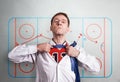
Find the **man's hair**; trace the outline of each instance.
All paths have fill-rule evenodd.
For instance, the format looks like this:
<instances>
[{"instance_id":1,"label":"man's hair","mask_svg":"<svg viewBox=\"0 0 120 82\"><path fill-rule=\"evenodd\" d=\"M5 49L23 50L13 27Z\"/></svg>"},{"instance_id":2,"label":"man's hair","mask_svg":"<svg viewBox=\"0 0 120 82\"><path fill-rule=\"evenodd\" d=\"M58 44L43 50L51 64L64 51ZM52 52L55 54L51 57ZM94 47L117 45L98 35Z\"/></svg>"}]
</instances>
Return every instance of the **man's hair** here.
<instances>
[{"instance_id":1,"label":"man's hair","mask_svg":"<svg viewBox=\"0 0 120 82\"><path fill-rule=\"evenodd\" d=\"M67 14L62 12L59 12L57 13L53 16L51 20L51 25L53 21L56 16L61 15L65 16L66 17L68 22L68 27L70 25L70 21L68 15Z\"/></svg>"}]
</instances>

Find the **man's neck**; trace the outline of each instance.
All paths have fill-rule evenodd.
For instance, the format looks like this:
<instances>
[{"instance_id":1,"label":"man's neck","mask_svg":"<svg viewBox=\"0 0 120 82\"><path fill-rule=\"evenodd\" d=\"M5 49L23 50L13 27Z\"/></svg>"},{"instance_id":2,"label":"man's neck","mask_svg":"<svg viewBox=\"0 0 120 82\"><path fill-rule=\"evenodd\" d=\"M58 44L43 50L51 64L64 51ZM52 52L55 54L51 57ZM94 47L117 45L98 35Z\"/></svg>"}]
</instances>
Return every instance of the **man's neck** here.
<instances>
[{"instance_id":1,"label":"man's neck","mask_svg":"<svg viewBox=\"0 0 120 82\"><path fill-rule=\"evenodd\" d=\"M54 36L53 39L54 40L56 44L63 44L64 43L66 39L65 40L65 36Z\"/></svg>"}]
</instances>

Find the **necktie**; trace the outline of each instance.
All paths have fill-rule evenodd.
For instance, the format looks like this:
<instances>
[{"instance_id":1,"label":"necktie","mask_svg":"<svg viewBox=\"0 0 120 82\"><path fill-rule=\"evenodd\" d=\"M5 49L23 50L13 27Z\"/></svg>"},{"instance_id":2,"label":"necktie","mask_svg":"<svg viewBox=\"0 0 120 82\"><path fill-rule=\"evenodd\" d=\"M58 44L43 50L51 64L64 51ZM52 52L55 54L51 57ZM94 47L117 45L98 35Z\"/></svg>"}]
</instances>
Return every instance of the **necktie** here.
<instances>
[{"instance_id":1,"label":"necktie","mask_svg":"<svg viewBox=\"0 0 120 82\"><path fill-rule=\"evenodd\" d=\"M74 57L70 57L71 63L71 70L74 71L76 78L75 82L80 82L80 76L78 66L78 62L76 58ZM71 46L75 47L77 44L75 41L69 46Z\"/></svg>"}]
</instances>

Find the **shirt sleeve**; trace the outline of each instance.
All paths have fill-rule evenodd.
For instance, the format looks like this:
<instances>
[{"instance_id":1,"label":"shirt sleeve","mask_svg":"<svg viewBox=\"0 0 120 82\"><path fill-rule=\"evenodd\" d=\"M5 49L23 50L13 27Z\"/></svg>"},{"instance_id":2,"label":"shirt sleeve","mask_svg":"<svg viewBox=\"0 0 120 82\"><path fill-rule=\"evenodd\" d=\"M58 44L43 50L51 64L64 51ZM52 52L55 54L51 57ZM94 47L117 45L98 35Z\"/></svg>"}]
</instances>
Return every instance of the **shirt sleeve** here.
<instances>
[{"instance_id":1,"label":"shirt sleeve","mask_svg":"<svg viewBox=\"0 0 120 82\"><path fill-rule=\"evenodd\" d=\"M80 54L76 57L81 64L82 62L82 66L87 70L94 73L98 73L100 70L100 64L98 60L97 61L96 57L89 54L85 52L85 51L83 48L79 48Z\"/></svg>"},{"instance_id":2,"label":"shirt sleeve","mask_svg":"<svg viewBox=\"0 0 120 82\"><path fill-rule=\"evenodd\" d=\"M37 52L37 45L29 45L23 44L25 45L21 45L17 46L12 50L8 53L8 57L10 61L13 61L15 63L28 62L34 63L33 62L35 61L36 55L35 55Z\"/></svg>"}]
</instances>

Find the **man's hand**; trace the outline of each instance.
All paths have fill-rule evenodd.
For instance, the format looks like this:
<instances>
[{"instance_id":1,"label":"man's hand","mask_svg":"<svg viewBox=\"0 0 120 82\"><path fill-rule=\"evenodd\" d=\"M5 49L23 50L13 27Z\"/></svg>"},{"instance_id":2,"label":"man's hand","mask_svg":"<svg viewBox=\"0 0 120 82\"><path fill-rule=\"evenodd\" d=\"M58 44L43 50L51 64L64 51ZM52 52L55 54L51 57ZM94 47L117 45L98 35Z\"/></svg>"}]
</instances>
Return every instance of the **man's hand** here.
<instances>
[{"instance_id":1,"label":"man's hand","mask_svg":"<svg viewBox=\"0 0 120 82\"><path fill-rule=\"evenodd\" d=\"M42 43L37 45L37 50L41 52L50 52L50 50L52 47L50 44L46 43Z\"/></svg>"},{"instance_id":2,"label":"man's hand","mask_svg":"<svg viewBox=\"0 0 120 82\"><path fill-rule=\"evenodd\" d=\"M71 46L67 43L66 50L66 51L69 56L76 57L80 54L80 51Z\"/></svg>"}]
</instances>

